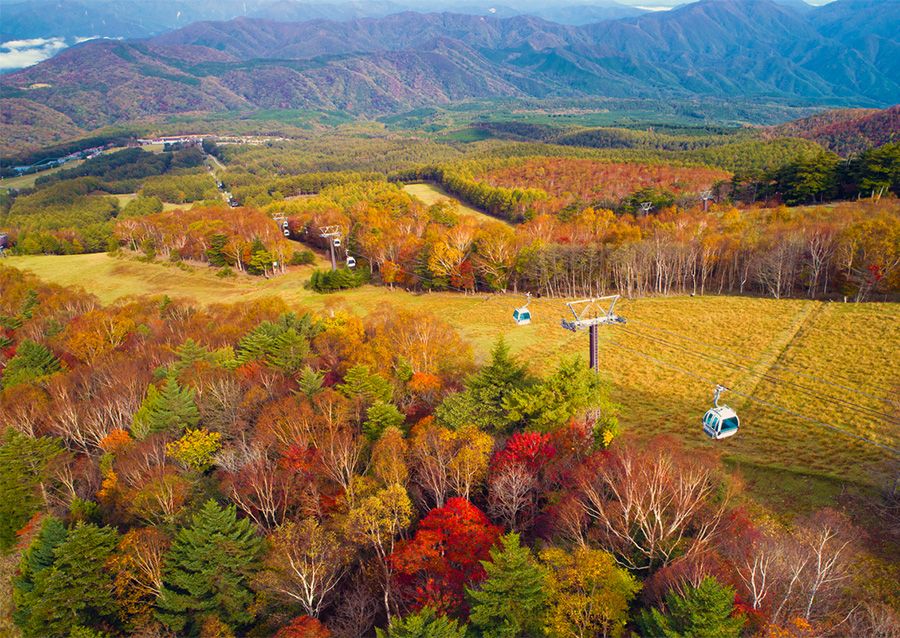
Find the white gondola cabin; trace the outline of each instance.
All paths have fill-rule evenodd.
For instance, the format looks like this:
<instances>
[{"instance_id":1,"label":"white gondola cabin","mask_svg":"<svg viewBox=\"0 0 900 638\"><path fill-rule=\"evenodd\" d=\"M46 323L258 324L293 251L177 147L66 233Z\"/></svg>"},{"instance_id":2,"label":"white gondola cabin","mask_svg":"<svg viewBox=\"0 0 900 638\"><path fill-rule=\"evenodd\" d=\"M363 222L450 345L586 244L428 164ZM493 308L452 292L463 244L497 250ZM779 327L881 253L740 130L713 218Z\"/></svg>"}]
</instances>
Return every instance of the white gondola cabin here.
<instances>
[{"instance_id":1,"label":"white gondola cabin","mask_svg":"<svg viewBox=\"0 0 900 638\"><path fill-rule=\"evenodd\" d=\"M342 246L341 245L341 239L337 237L336 236L333 240L333 246L338 247Z\"/></svg>"},{"instance_id":2,"label":"white gondola cabin","mask_svg":"<svg viewBox=\"0 0 900 638\"><path fill-rule=\"evenodd\" d=\"M738 432L740 421L738 415L733 409L726 405L720 406L718 402L720 394L727 389L722 386L717 386L714 392L714 407L706 412L703 418L703 430L706 435L713 439L718 440L724 439L734 435Z\"/></svg>"},{"instance_id":3,"label":"white gondola cabin","mask_svg":"<svg viewBox=\"0 0 900 638\"><path fill-rule=\"evenodd\" d=\"M346 260L346 267L349 268L354 268L356 265L356 261L354 257L352 256L348 256Z\"/></svg>"},{"instance_id":4,"label":"white gondola cabin","mask_svg":"<svg viewBox=\"0 0 900 638\"><path fill-rule=\"evenodd\" d=\"M513 313L513 319L517 325L529 325L531 322L531 315L528 306L530 302L530 293L526 297L527 300L525 305L519 308L516 308Z\"/></svg>"}]
</instances>

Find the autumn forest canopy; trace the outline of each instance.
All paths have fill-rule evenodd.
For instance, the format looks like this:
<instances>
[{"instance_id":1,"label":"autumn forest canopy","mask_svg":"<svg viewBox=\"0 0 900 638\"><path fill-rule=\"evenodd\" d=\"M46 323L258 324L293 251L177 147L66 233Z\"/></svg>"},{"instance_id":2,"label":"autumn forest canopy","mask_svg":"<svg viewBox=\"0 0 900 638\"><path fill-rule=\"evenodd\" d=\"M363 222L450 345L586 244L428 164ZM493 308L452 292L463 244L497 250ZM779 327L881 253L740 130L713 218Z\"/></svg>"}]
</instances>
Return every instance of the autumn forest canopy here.
<instances>
[{"instance_id":1,"label":"autumn forest canopy","mask_svg":"<svg viewBox=\"0 0 900 638\"><path fill-rule=\"evenodd\" d=\"M24 0L2 6L11 42L0 43L0 64L46 37L58 55L0 76L0 635L25 638L892 638L900 637L900 374L900 86L897 82L899 16L866 0L839 0L814 9L797 0L703 0L664 12L621 5L499 7L400 12L394 3L328 4L233 0L149 3L135 21L120 0L91 4L91 13Z\"/></svg>"}]
</instances>

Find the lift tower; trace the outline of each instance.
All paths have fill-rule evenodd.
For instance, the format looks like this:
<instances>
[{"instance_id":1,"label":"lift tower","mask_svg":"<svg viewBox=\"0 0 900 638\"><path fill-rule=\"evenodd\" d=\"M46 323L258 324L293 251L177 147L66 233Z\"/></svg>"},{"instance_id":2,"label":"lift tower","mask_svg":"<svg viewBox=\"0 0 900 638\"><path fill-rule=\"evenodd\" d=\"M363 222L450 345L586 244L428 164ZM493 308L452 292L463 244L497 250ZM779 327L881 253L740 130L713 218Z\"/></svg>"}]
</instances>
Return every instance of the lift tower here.
<instances>
[{"instance_id":1,"label":"lift tower","mask_svg":"<svg viewBox=\"0 0 900 638\"><path fill-rule=\"evenodd\" d=\"M337 270L335 248L341 246L341 240L342 236L341 227L337 225L320 227L320 237L327 239L328 241L332 266L332 271Z\"/></svg>"},{"instance_id":2,"label":"lift tower","mask_svg":"<svg viewBox=\"0 0 900 638\"><path fill-rule=\"evenodd\" d=\"M613 312L620 295L612 295L597 298L593 298L570 302L566 303L573 316L573 320L562 319L561 324L563 328L575 332L585 329L589 329L590 347L590 366L597 374L599 370L599 326L607 324L624 324L627 320Z\"/></svg>"}]
</instances>

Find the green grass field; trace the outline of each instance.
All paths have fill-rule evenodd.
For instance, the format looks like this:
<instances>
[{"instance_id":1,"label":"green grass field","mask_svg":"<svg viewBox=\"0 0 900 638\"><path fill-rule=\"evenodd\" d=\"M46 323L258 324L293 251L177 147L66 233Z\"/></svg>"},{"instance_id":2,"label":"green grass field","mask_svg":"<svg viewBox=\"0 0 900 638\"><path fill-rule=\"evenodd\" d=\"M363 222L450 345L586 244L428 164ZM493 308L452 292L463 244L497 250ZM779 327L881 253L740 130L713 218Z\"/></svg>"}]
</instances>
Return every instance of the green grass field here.
<instances>
[{"instance_id":1,"label":"green grass field","mask_svg":"<svg viewBox=\"0 0 900 638\"><path fill-rule=\"evenodd\" d=\"M627 325L601 328L601 368L612 384L613 397L621 406L622 425L641 434L669 433L699 447L717 446L731 462L747 469L762 490L771 489L771 479L760 479L765 469L822 478L820 500L834 493L834 478L877 486L891 471L889 453L846 437L808 419L816 419L897 447L896 408L885 401L896 394L900 378L895 363L900 355L900 304L847 304L810 301L708 296L704 297L664 297L621 301L618 310L628 321ZM82 286L105 303L136 295L167 295L200 303L231 302L276 295L298 309L344 308L362 315L383 304L438 314L471 342L480 361L500 336L539 373L546 373L562 355L587 354L587 334L565 332L558 322L567 311L561 299L535 299L531 305L534 320L531 326L518 327L511 321L511 312L524 298L510 294L413 293L372 286L324 296L303 288L312 267L293 268L285 275L268 280L243 276L223 280L203 265L184 270L173 265L93 254L70 256L10 257L5 264L32 271L42 279L68 286ZM711 403L712 384L720 383L772 405L761 404L727 392L723 401L739 411L743 426L738 436L713 444L701 434L700 419ZM788 409L802 416L788 414L772 406ZM813 494L792 495L808 500Z\"/></svg>"},{"instance_id":2,"label":"green grass field","mask_svg":"<svg viewBox=\"0 0 900 638\"><path fill-rule=\"evenodd\" d=\"M83 163L83 160L75 160L65 164L65 165L42 171L13 177L8 177L0 179L0 188L7 189L16 189L18 190L33 187L36 180L40 177L51 175L62 170L76 167Z\"/></svg>"},{"instance_id":3,"label":"green grass field","mask_svg":"<svg viewBox=\"0 0 900 638\"><path fill-rule=\"evenodd\" d=\"M137 193L129 193L125 194L117 194L105 195L114 198L118 201L120 209L125 207L130 202L135 199L138 195ZM181 208L189 208L193 205L191 203L175 204L176 203L163 202L163 211L173 210Z\"/></svg>"},{"instance_id":4,"label":"green grass field","mask_svg":"<svg viewBox=\"0 0 900 638\"><path fill-rule=\"evenodd\" d=\"M413 196L430 206L443 200L454 202L458 205L458 212L462 215L475 217L483 221L488 220L503 223L509 225L507 221L494 217L467 205L460 200L447 193L443 188L438 185L430 183L415 183L404 185L403 190Z\"/></svg>"}]
</instances>

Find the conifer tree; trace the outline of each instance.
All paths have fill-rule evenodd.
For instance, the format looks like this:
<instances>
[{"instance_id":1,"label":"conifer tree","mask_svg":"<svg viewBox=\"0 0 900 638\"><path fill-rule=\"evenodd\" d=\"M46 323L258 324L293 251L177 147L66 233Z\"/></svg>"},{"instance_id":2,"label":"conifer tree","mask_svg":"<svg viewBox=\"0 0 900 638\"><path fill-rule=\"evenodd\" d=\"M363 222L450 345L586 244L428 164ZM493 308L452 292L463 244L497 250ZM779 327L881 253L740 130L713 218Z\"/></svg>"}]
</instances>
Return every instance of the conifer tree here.
<instances>
[{"instance_id":1,"label":"conifer tree","mask_svg":"<svg viewBox=\"0 0 900 638\"><path fill-rule=\"evenodd\" d=\"M445 616L436 614L432 608L426 606L416 612L402 618L394 619L387 630L376 629L376 638L465 638L467 631L466 625L461 625L455 620L450 619Z\"/></svg>"},{"instance_id":2,"label":"conifer tree","mask_svg":"<svg viewBox=\"0 0 900 638\"><path fill-rule=\"evenodd\" d=\"M67 637L74 626L97 630L107 623L113 622L117 614L117 604L113 594L113 575L106 565L117 545L118 533L112 528L80 523L66 535L65 539L53 549L53 564L34 574L32 591L19 597L17 607L24 612L24 617L20 616L19 625L25 637Z\"/></svg>"},{"instance_id":3,"label":"conifer tree","mask_svg":"<svg viewBox=\"0 0 900 638\"><path fill-rule=\"evenodd\" d=\"M309 341L294 328L290 328L275 338L269 362L274 367L289 375L295 374L303 368L305 360L309 353Z\"/></svg>"},{"instance_id":4,"label":"conifer tree","mask_svg":"<svg viewBox=\"0 0 900 638\"><path fill-rule=\"evenodd\" d=\"M307 365L300 372L297 378L298 385L300 392L310 399L322 389L324 380L324 373L314 369Z\"/></svg>"},{"instance_id":5,"label":"conifer tree","mask_svg":"<svg viewBox=\"0 0 900 638\"><path fill-rule=\"evenodd\" d=\"M51 460L63 450L57 440L50 437L33 438L20 433L10 427L0 448L0 551L8 550L16 541L16 533L43 504L42 488L47 478L47 467Z\"/></svg>"},{"instance_id":6,"label":"conifer tree","mask_svg":"<svg viewBox=\"0 0 900 638\"><path fill-rule=\"evenodd\" d=\"M371 405L367 411L367 418L363 425L363 430L369 439L373 441L377 440L386 429L390 427L400 428L405 421L404 415L391 403L378 400Z\"/></svg>"},{"instance_id":7,"label":"conifer tree","mask_svg":"<svg viewBox=\"0 0 900 638\"><path fill-rule=\"evenodd\" d=\"M735 615L734 603L735 591L730 587L722 585L714 578L706 576L697 588L690 587L683 597L671 590L666 596L666 612L654 608L641 614L639 623L645 635L666 638L738 638L747 618L742 615Z\"/></svg>"},{"instance_id":8,"label":"conifer tree","mask_svg":"<svg viewBox=\"0 0 900 638\"><path fill-rule=\"evenodd\" d=\"M175 379L171 377L166 380L161 389L151 385L140 408L134 415L132 427L132 433L138 438L144 438L152 433L161 432L181 433L184 429L196 426L200 419L200 414L195 402L195 391L190 388L181 388Z\"/></svg>"},{"instance_id":9,"label":"conifer tree","mask_svg":"<svg viewBox=\"0 0 900 638\"><path fill-rule=\"evenodd\" d=\"M370 371L369 367L365 365L356 365L348 370L344 377L344 382L337 387L344 395L350 398L358 397L369 403L377 401L389 402L392 394L390 382L383 377Z\"/></svg>"},{"instance_id":10,"label":"conifer tree","mask_svg":"<svg viewBox=\"0 0 900 638\"><path fill-rule=\"evenodd\" d=\"M535 382L527 370L527 366L511 355L508 347L504 340L500 339L493 349L490 363L466 380L466 391L450 396L439 408L435 415L438 420L455 429L472 424L489 431L505 432L510 430L516 422L509 417L510 412L507 403L515 392L524 390Z\"/></svg>"},{"instance_id":11,"label":"conifer tree","mask_svg":"<svg viewBox=\"0 0 900 638\"><path fill-rule=\"evenodd\" d=\"M517 534L510 533L501 537L501 547L495 547L490 551L491 561L481 561L488 576L477 590L466 589L471 601L470 622L481 631L484 638L513 638L532 635L540 625L546 602L545 583L545 572L536 562L529 547L521 545Z\"/></svg>"},{"instance_id":12,"label":"conifer tree","mask_svg":"<svg viewBox=\"0 0 900 638\"><path fill-rule=\"evenodd\" d=\"M58 518L47 516L41 523L40 530L20 559L17 575L13 578L13 600L15 608L13 615L14 622L21 627L29 625L31 616L31 602L35 584L35 580L42 571L52 566L54 558L54 550L66 539L67 531L63 523Z\"/></svg>"},{"instance_id":13,"label":"conifer tree","mask_svg":"<svg viewBox=\"0 0 900 638\"><path fill-rule=\"evenodd\" d=\"M176 349L177 360L172 367L176 374L180 374L185 369L198 362L205 361L211 361L212 357L211 353L205 348L192 339L188 338L185 342Z\"/></svg>"},{"instance_id":14,"label":"conifer tree","mask_svg":"<svg viewBox=\"0 0 900 638\"><path fill-rule=\"evenodd\" d=\"M249 583L258 566L262 543L250 521L246 519L237 520L234 505L223 509L210 499L193 518L191 526L180 530L166 558L162 592L157 603L157 618L172 631L179 634L196 634L205 618L214 616L233 629L238 629L250 623L255 616L250 607L254 597Z\"/></svg>"},{"instance_id":15,"label":"conifer tree","mask_svg":"<svg viewBox=\"0 0 900 638\"><path fill-rule=\"evenodd\" d=\"M17 348L16 355L11 358L4 369L0 378L0 388L7 388L19 384L39 379L61 370L61 363L46 346L27 339L21 342Z\"/></svg>"}]
</instances>

